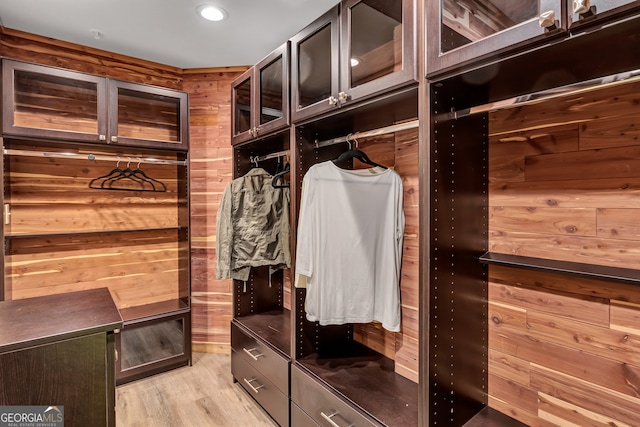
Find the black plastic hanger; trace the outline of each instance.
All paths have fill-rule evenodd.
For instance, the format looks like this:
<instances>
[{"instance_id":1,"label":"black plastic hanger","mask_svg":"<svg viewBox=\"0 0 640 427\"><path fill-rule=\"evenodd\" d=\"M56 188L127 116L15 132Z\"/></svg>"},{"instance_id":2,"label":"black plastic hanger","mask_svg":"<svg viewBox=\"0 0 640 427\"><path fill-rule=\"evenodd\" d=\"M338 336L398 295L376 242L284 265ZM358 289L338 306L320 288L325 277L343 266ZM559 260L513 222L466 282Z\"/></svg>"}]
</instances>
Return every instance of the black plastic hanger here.
<instances>
[{"instance_id":1,"label":"black plastic hanger","mask_svg":"<svg viewBox=\"0 0 640 427\"><path fill-rule=\"evenodd\" d=\"M351 159L356 159L363 163L368 164L375 167L375 166L380 167L387 170L387 167L377 163L373 161L362 151L358 149L350 149L340 155L337 159L333 160L334 165L335 164Z\"/></svg>"},{"instance_id":2,"label":"black plastic hanger","mask_svg":"<svg viewBox=\"0 0 640 427\"><path fill-rule=\"evenodd\" d=\"M138 191L157 192L166 192L166 186L161 182L147 176L139 167L133 171L129 166L130 158L126 169L119 169L120 158L115 168L107 174L90 181L89 186L90 188L106 190ZM128 186L117 186L117 183L122 180L133 181L141 187L139 188L132 188Z\"/></svg>"},{"instance_id":3,"label":"black plastic hanger","mask_svg":"<svg viewBox=\"0 0 640 427\"><path fill-rule=\"evenodd\" d=\"M123 170L119 168L120 159L118 158L117 162L116 167L109 172L109 173L91 180L89 184L89 188L100 189L104 189L105 182L111 179L116 178L123 175Z\"/></svg>"},{"instance_id":4,"label":"black plastic hanger","mask_svg":"<svg viewBox=\"0 0 640 427\"><path fill-rule=\"evenodd\" d=\"M277 181L283 176L289 173L290 173L290 167L289 163L287 163L282 171L280 171L273 175L272 184L273 188L289 188L289 184L278 184Z\"/></svg>"}]
</instances>

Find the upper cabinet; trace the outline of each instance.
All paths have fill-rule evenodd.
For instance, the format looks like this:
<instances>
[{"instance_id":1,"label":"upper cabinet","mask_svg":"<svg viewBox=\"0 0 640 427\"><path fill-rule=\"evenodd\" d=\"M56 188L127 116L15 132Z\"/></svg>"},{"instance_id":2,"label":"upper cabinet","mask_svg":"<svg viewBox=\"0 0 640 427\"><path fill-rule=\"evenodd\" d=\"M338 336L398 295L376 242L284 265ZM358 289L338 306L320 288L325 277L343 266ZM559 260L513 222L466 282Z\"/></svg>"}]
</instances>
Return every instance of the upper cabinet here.
<instances>
[{"instance_id":1,"label":"upper cabinet","mask_svg":"<svg viewBox=\"0 0 640 427\"><path fill-rule=\"evenodd\" d=\"M542 42L555 35L561 35L562 11L562 0L438 0L426 2L427 20L427 27L430 37L426 38L427 48L427 74L449 69L508 49L531 43Z\"/></svg>"},{"instance_id":2,"label":"upper cabinet","mask_svg":"<svg viewBox=\"0 0 640 427\"><path fill-rule=\"evenodd\" d=\"M232 143L235 144L247 141L287 127L290 123L289 116L289 43L287 42L274 51L250 69L237 78L232 84Z\"/></svg>"},{"instance_id":3,"label":"upper cabinet","mask_svg":"<svg viewBox=\"0 0 640 427\"><path fill-rule=\"evenodd\" d=\"M108 79L109 97L109 138L107 142L116 144L181 149L187 150L188 140L188 97L187 93L164 88Z\"/></svg>"},{"instance_id":4,"label":"upper cabinet","mask_svg":"<svg viewBox=\"0 0 640 427\"><path fill-rule=\"evenodd\" d=\"M302 120L331 110L402 86L416 81L415 14L414 0L345 0L338 6L334 7L291 39L292 65L292 117L294 121Z\"/></svg>"},{"instance_id":5,"label":"upper cabinet","mask_svg":"<svg viewBox=\"0 0 640 427\"><path fill-rule=\"evenodd\" d=\"M118 81L102 77L46 66L5 59L2 63L3 85L2 108L2 130L5 135L73 141L142 146L186 150L188 145L188 95L183 92L145 85Z\"/></svg>"},{"instance_id":6,"label":"upper cabinet","mask_svg":"<svg viewBox=\"0 0 640 427\"><path fill-rule=\"evenodd\" d=\"M427 28L429 36L426 40L427 75L432 76L446 72L455 72L464 67L487 60L495 60L496 56L521 51L563 39L571 32L584 30L595 24L603 24L640 11L640 1L622 0L438 0L426 2Z\"/></svg>"}]
</instances>

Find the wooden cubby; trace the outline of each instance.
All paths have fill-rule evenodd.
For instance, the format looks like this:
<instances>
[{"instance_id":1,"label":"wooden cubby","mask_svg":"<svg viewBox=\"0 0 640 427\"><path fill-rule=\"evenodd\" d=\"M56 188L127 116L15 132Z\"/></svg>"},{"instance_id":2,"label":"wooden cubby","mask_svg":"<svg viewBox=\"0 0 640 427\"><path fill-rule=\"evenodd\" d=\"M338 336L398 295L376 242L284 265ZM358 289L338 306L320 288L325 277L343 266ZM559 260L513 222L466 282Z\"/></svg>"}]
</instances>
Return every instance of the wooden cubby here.
<instances>
[{"instance_id":1,"label":"wooden cubby","mask_svg":"<svg viewBox=\"0 0 640 427\"><path fill-rule=\"evenodd\" d=\"M629 371L637 371L637 355L626 342L638 336L637 323L629 319L638 314L637 261L634 189L638 175L636 155L637 99L637 43L631 43L624 49L611 49L611 40L635 40L636 18L576 38L430 83L429 152L429 222L429 268L425 285L429 290L430 313L428 373L428 425L469 425L536 425L542 422L587 424L599 416L611 423L632 422L633 411L614 397L619 392L629 395ZM608 61L592 61L582 53L588 50L595 57L607 55ZM606 379L596 372L607 371ZM505 420L497 411L512 417Z\"/></svg>"},{"instance_id":2,"label":"wooden cubby","mask_svg":"<svg viewBox=\"0 0 640 427\"><path fill-rule=\"evenodd\" d=\"M189 363L191 357L189 197L188 166L188 98L187 93L125 82L39 65L3 59L3 230L4 242L2 299L13 300L107 287L125 323L120 334L116 335L115 348L122 356L117 362L116 381L120 383ZM156 353L153 359L140 362L142 366L130 367L120 362L140 359L131 353L136 334L144 330L148 346L139 353ZM132 175L136 169L148 178L147 182L119 179L104 183L103 178L119 175L115 171L127 171ZM170 356L162 356L165 347L171 352L172 343L181 349ZM171 337L164 331L172 329Z\"/></svg>"}]
</instances>

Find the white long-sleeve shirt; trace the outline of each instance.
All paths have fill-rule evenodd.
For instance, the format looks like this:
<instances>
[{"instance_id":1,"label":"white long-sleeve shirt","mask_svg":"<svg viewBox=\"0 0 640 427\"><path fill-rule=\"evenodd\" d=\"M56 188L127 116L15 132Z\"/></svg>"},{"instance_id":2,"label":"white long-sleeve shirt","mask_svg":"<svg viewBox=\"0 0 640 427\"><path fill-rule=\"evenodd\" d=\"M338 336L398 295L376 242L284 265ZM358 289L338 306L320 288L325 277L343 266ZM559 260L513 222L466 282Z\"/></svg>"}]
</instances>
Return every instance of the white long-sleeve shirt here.
<instances>
[{"instance_id":1,"label":"white long-sleeve shirt","mask_svg":"<svg viewBox=\"0 0 640 427\"><path fill-rule=\"evenodd\" d=\"M306 276L307 288L305 306L307 319L323 325L380 321L385 329L396 332L400 330L401 317L399 284L404 224L402 180L399 175L391 169L376 168L356 170L341 169L330 161L313 165L304 176L297 240L296 263L296 274Z\"/></svg>"}]
</instances>

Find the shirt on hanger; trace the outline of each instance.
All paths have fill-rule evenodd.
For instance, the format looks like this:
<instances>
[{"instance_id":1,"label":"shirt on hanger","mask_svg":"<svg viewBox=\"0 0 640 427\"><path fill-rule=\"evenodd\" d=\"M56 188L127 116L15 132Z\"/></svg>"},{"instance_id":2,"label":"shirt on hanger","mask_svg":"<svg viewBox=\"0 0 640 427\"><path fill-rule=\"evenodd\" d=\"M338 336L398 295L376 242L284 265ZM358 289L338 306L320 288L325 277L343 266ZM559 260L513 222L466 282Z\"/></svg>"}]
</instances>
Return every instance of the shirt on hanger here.
<instances>
[{"instance_id":1,"label":"shirt on hanger","mask_svg":"<svg viewBox=\"0 0 640 427\"><path fill-rule=\"evenodd\" d=\"M250 267L269 266L276 268L289 268L291 263L290 249L289 188L273 188L272 183L272 176L262 168L254 168L242 177L236 178L225 187L216 220L216 259L217 263L216 279L232 278L245 281L249 279Z\"/></svg>"},{"instance_id":2,"label":"shirt on hanger","mask_svg":"<svg viewBox=\"0 0 640 427\"><path fill-rule=\"evenodd\" d=\"M313 165L304 176L297 240L296 261L296 274L305 276L307 288L305 306L307 319L323 325L380 321L385 329L396 332L400 330L401 313L399 285L404 224L402 180L395 170L376 168L357 170L344 170L330 161ZM296 286L301 286L302 281L297 277Z\"/></svg>"}]
</instances>

